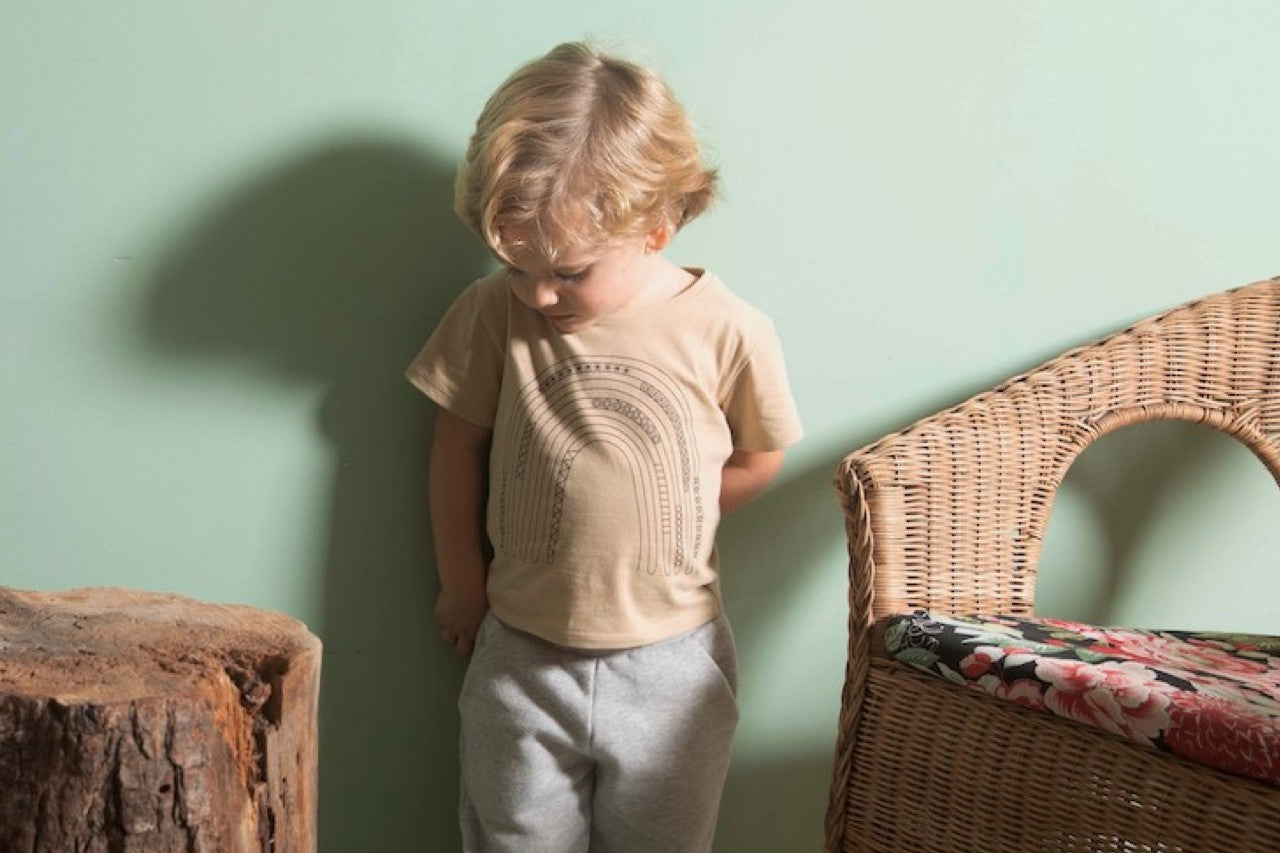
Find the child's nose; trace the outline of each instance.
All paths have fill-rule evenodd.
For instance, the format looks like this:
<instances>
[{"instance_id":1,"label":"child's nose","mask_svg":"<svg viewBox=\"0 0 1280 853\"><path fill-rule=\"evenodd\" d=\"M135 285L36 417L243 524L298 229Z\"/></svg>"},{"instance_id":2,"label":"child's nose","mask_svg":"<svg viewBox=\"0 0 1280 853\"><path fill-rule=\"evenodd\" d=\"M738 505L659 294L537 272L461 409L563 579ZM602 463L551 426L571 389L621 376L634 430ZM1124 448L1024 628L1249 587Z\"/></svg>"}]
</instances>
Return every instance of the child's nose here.
<instances>
[{"instance_id":1,"label":"child's nose","mask_svg":"<svg viewBox=\"0 0 1280 853\"><path fill-rule=\"evenodd\" d=\"M537 308L547 308L552 307L558 303L558 296L556 292L556 287L554 281L541 281L534 284L533 289L533 302Z\"/></svg>"}]
</instances>

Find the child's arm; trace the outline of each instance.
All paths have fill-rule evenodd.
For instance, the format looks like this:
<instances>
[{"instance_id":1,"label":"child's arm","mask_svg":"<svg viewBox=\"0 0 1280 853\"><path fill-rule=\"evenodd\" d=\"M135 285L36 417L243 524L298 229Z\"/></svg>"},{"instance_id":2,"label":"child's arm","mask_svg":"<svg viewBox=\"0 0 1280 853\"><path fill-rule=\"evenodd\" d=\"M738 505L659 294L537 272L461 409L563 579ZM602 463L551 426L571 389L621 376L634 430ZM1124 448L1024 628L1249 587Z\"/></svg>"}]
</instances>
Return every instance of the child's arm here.
<instances>
[{"instance_id":1,"label":"child's arm","mask_svg":"<svg viewBox=\"0 0 1280 853\"><path fill-rule=\"evenodd\" d=\"M783 450L758 452L735 450L726 462L722 472L720 499L720 512L724 516L746 504L763 492L782 467L784 454Z\"/></svg>"},{"instance_id":2,"label":"child's arm","mask_svg":"<svg viewBox=\"0 0 1280 853\"><path fill-rule=\"evenodd\" d=\"M488 608L486 585L487 570L483 551L487 471L492 430L471 423L443 409L438 409L430 460L430 511L441 590L435 608L440 638L464 655L471 653L478 627Z\"/></svg>"}]
</instances>

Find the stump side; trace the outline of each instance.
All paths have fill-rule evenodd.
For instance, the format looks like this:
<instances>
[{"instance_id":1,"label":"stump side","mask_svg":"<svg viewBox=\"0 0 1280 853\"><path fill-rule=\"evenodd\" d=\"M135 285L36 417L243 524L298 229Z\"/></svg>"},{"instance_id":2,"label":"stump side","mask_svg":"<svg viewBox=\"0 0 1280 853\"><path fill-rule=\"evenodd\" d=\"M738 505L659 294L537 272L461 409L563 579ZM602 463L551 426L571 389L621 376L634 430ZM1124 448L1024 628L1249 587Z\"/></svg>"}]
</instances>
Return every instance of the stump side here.
<instances>
[{"instance_id":1,"label":"stump side","mask_svg":"<svg viewBox=\"0 0 1280 853\"><path fill-rule=\"evenodd\" d=\"M75 590L63 593L33 593L0 588L0 815L0 849L115 851L309 851L315 848L317 729L320 643L301 623L285 615L239 606L205 604L176 596L112 589Z\"/></svg>"},{"instance_id":2,"label":"stump side","mask_svg":"<svg viewBox=\"0 0 1280 853\"><path fill-rule=\"evenodd\" d=\"M143 853L147 851L247 851L265 849L257 846L257 819L243 785L241 760L216 719L226 712L208 697L145 700L112 705L72 704L9 696L0 698L0 784L5 792L0 807L0 849L31 851L85 851L91 853Z\"/></svg>"}]
</instances>

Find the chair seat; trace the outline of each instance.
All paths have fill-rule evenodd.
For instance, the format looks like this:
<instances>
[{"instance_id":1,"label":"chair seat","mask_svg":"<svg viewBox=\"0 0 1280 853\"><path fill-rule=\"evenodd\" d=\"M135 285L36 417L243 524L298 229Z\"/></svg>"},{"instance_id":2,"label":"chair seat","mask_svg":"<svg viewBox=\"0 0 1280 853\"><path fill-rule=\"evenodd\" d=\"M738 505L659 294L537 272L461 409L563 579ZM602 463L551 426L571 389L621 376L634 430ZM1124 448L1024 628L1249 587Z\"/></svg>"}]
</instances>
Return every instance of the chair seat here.
<instances>
[{"instance_id":1,"label":"chair seat","mask_svg":"<svg viewBox=\"0 0 1280 853\"><path fill-rule=\"evenodd\" d=\"M1032 709L1065 717L1217 769L1280 786L1280 637L1100 627L1048 618L977 615L956 616L919 611L889 618L885 624L885 648L897 661L954 683L964 685Z\"/></svg>"}]
</instances>

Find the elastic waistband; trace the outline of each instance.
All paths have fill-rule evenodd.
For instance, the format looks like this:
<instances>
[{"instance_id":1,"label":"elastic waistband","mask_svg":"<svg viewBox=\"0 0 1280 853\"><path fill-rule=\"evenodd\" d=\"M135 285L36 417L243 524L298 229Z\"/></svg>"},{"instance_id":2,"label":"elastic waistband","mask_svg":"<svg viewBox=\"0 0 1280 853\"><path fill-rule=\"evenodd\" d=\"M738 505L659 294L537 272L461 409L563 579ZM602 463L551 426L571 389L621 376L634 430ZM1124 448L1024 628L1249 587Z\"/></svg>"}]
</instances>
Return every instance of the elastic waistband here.
<instances>
[{"instance_id":1,"label":"elastic waistband","mask_svg":"<svg viewBox=\"0 0 1280 853\"><path fill-rule=\"evenodd\" d=\"M501 630L536 643L559 652L572 654L585 658L600 658L641 649L657 647L666 644L673 644L681 642L711 626L722 624L726 630L730 627L727 617L723 612L705 622L671 636L650 643L627 647L598 649L567 646L550 641L531 633L508 625L490 611L486 614L485 619Z\"/></svg>"}]
</instances>

